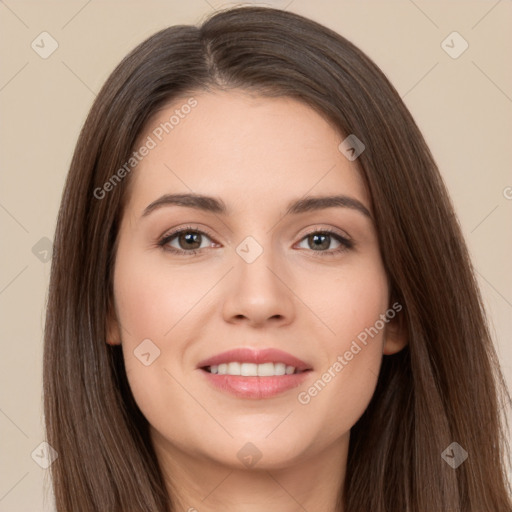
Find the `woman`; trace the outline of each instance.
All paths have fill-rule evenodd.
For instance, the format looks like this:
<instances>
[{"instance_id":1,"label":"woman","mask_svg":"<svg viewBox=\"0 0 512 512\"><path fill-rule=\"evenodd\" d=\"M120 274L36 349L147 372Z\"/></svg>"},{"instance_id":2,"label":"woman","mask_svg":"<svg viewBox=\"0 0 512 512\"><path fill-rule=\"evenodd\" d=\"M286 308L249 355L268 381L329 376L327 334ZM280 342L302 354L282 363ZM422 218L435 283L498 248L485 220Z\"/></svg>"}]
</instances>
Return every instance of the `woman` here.
<instances>
[{"instance_id":1,"label":"woman","mask_svg":"<svg viewBox=\"0 0 512 512\"><path fill-rule=\"evenodd\" d=\"M416 125L394 88L368 57L341 36L299 15L272 9L245 7L217 13L199 27L178 26L165 29L143 42L121 62L100 91L80 135L64 191L55 238L45 337L44 380L47 439L60 455L51 468L58 511L291 510L361 512L512 511L505 471L506 444L499 415L507 396L464 241L439 171Z\"/></svg>"}]
</instances>

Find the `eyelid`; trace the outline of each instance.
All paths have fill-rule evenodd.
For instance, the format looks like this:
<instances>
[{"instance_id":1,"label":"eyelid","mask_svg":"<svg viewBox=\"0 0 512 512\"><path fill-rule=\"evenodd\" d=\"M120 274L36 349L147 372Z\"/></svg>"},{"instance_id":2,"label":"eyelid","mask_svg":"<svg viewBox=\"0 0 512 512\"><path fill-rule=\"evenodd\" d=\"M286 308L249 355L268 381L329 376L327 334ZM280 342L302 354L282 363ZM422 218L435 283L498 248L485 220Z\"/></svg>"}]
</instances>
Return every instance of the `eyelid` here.
<instances>
[{"instance_id":1,"label":"eyelid","mask_svg":"<svg viewBox=\"0 0 512 512\"><path fill-rule=\"evenodd\" d=\"M343 239L348 241L353 242L352 238L345 232L337 228L330 227L326 227L322 228L317 225L310 228L302 235L301 240L305 237L315 233L324 233L333 234L338 236Z\"/></svg>"},{"instance_id":2,"label":"eyelid","mask_svg":"<svg viewBox=\"0 0 512 512\"><path fill-rule=\"evenodd\" d=\"M312 226L306 233L302 234L297 244L300 243L309 236L313 234L326 234L333 238L337 239L337 240L340 245L338 248L325 251L306 250L314 257L335 257L347 251L352 250L356 247L356 242L345 232L333 227L323 228L316 226Z\"/></svg>"},{"instance_id":3,"label":"eyelid","mask_svg":"<svg viewBox=\"0 0 512 512\"><path fill-rule=\"evenodd\" d=\"M159 246L165 246L169 240L173 238L180 233L189 231L205 235L214 242L217 243L214 236L205 228L201 228L188 224L190 225L180 226L169 230L159 237L157 242ZM201 249L194 249L196 250L185 251L183 252L190 253Z\"/></svg>"}]
</instances>

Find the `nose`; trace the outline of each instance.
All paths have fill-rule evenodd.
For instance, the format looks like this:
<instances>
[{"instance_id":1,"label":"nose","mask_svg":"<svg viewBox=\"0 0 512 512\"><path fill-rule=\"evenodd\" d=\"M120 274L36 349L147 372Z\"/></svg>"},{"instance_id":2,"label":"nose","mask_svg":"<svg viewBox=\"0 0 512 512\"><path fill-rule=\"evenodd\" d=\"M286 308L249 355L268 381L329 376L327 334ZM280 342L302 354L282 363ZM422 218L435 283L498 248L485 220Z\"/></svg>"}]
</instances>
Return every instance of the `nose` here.
<instances>
[{"instance_id":1,"label":"nose","mask_svg":"<svg viewBox=\"0 0 512 512\"><path fill-rule=\"evenodd\" d=\"M295 315L293 284L289 282L291 278L282 261L277 262L277 257L273 256L270 249L265 249L255 261L249 263L235 253L234 269L230 273L223 306L223 315L226 322L233 323L245 323L254 327L262 327L268 324L276 326L283 326L293 322Z\"/></svg>"}]
</instances>

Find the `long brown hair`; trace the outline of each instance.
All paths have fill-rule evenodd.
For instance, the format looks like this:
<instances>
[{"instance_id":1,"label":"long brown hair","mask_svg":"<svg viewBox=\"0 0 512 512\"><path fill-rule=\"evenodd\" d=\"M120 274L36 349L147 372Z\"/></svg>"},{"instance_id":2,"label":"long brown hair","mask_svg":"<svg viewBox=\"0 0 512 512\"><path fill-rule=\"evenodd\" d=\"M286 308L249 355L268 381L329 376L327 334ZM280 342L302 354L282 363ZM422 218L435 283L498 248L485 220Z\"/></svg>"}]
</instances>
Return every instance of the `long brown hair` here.
<instances>
[{"instance_id":1,"label":"long brown hair","mask_svg":"<svg viewBox=\"0 0 512 512\"><path fill-rule=\"evenodd\" d=\"M343 37L318 24L293 13L262 7L243 7L218 12L199 26L174 26L158 32L135 48L115 69L96 98L78 140L64 190L56 229L45 331L44 366L44 407L48 442L60 455L50 468L58 511L173 511L148 433L148 424L134 400L127 381L120 347L106 344L106 324L113 310L112 279L118 229L126 198L129 174L99 200L97 192L130 157L135 143L153 113L173 99L195 91L240 88L269 96L289 96L303 101L333 123L342 135L355 134L367 146L357 162L370 194L383 259L394 298L403 305L402 322L408 333L408 346L395 355L385 356L374 396L365 413L352 429L344 490L340 490L338 508L350 512L511 512L507 474L508 450L500 410L509 399L486 322L480 295L458 222L434 160L418 128L393 86L369 58ZM469 454L467 460L454 470L440 455L455 441Z\"/></svg>"}]
</instances>

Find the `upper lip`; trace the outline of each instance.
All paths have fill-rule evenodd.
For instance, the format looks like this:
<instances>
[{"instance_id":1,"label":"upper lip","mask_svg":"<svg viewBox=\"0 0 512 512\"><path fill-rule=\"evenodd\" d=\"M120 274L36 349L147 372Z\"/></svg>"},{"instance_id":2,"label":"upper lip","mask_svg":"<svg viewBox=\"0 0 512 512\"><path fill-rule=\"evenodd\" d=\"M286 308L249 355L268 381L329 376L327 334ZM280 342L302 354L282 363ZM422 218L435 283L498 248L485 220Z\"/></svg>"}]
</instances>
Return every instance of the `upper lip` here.
<instances>
[{"instance_id":1,"label":"upper lip","mask_svg":"<svg viewBox=\"0 0 512 512\"><path fill-rule=\"evenodd\" d=\"M301 371L310 370L312 367L300 359L290 354L280 350L271 348L261 349L254 349L243 347L245 348L238 348L221 353L204 360L198 363L198 368L203 368L209 366L232 362L243 362L259 364L270 362L275 363L283 363L288 366L292 366Z\"/></svg>"}]
</instances>

